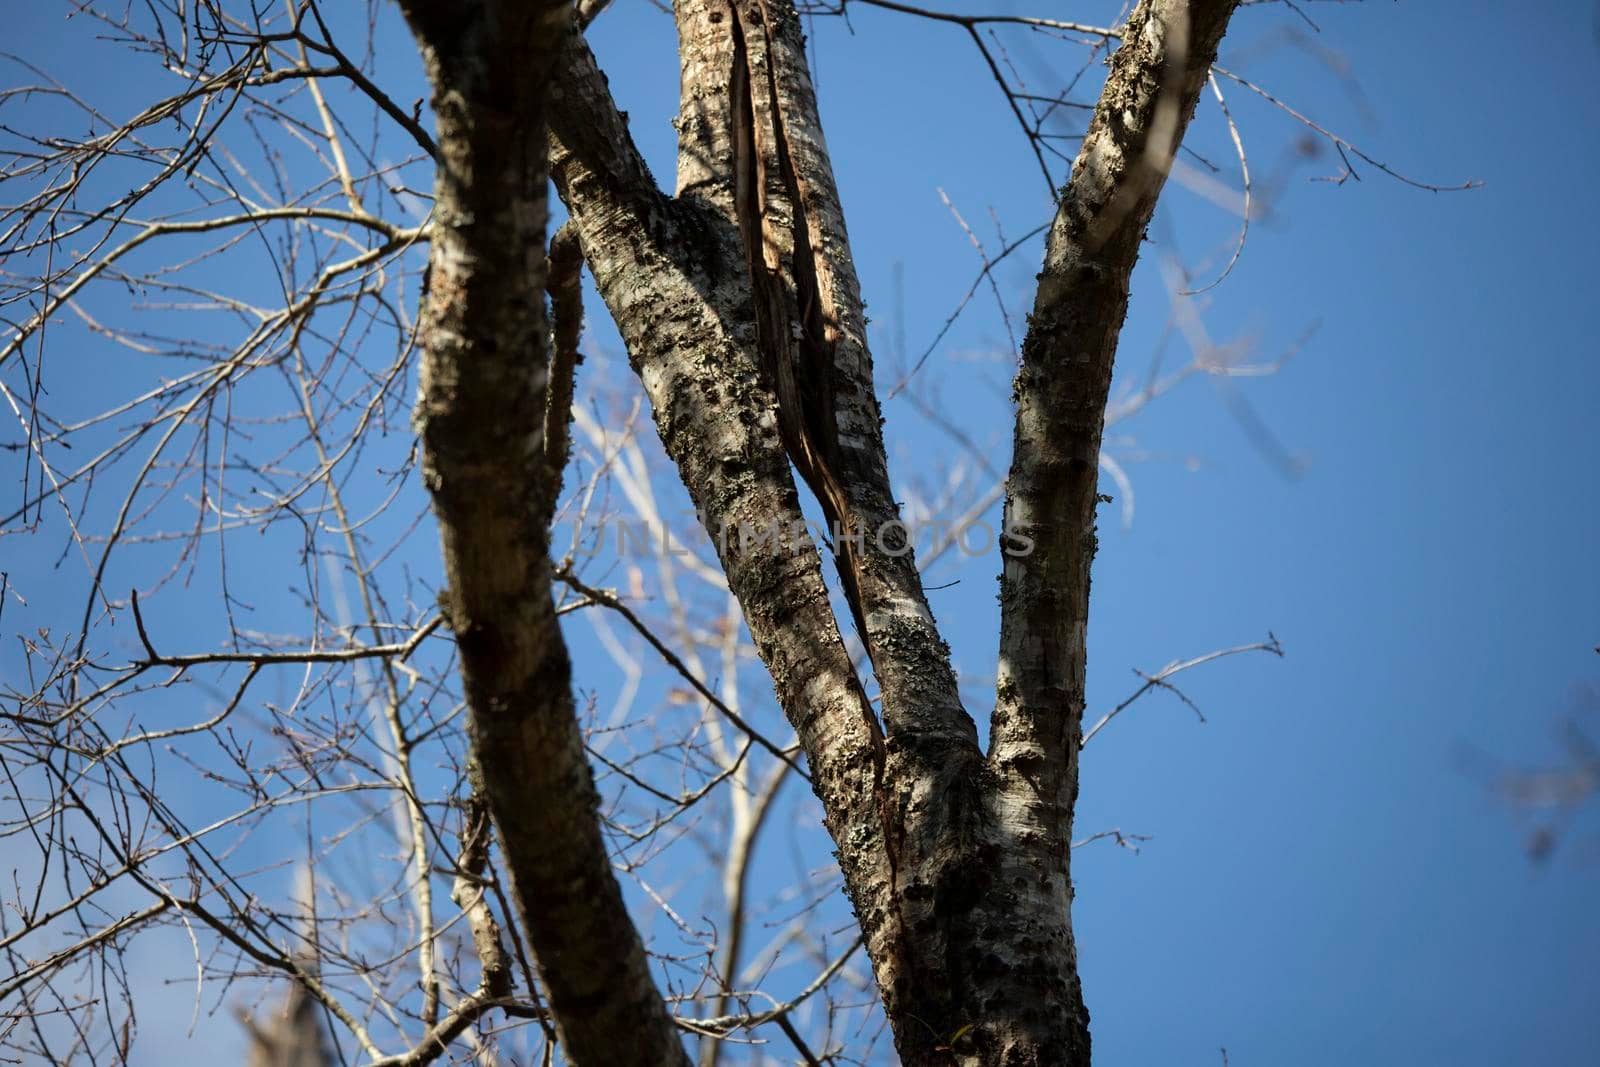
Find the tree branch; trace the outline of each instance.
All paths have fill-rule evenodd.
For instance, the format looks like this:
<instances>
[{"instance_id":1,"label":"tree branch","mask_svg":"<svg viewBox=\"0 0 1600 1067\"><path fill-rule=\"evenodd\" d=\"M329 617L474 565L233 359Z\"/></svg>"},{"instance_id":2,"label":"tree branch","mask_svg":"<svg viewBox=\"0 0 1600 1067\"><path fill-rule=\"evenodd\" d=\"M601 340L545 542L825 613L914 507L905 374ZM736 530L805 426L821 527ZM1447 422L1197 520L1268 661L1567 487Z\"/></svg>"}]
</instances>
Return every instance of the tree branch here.
<instances>
[{"instance_id":1,"label":"tree branch","mask_svg":"<svg viewBox=\"0 0 1600 1067\"><path fill-rule=\"evenodd\" d=\"M406 12L423 47L438 125L436 226L421 333L424 351L415 421L423 447L423 473L439 522L448 589L440 599L458 644L473 745L473 783L493 814L523 929L531 944L568 1061L583 1067L688 1067L614 875L599 818L599 800L572 697L570 663L552 599L549 530L559 482L545 438L549 412L570 413L570 385L551 386L550 372L575 358L575 346L552 353L545 307L549 156L546 104L564 91L551 82L564 42L578 41L569 3L443 5L407 0ZM564 292L557 302L564 326L574 325ZM459 1033L439 1031L436 1044Z\"/></svg>"}]
</instances>

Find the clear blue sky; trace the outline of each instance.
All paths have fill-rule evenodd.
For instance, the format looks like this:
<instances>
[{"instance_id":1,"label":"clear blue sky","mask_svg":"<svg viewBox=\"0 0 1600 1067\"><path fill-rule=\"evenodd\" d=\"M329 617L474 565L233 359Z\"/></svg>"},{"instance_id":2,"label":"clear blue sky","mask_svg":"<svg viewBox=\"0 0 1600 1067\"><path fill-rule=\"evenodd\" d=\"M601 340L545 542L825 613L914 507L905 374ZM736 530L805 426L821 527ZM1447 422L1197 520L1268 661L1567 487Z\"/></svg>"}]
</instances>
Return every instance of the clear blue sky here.
<instances>
[{"instance_id":1,"label":"clear blue sky","mask_svg":"<svg viewBox=\"0 0 1600 1067\"><path fill-rule=\"evenodd\" d=\"M1159 693L1136 706L1085 750L1077 830L1152 834L1138 856L1103 843L1077 851L1075 926L1100 1063L1201 1066L1225 1046L1235 1067L1442 1063L1579 1065L1600 1062L1600 819L1578 822L1546 865L1527 859L1523 823L1487 787L1474 751L1516 766L1554 760L1563 717L1600 718L1574 694L1600 677L1600 482L1594 471L1600 376L1593 345L1595 174L1600 171L1600 31L1590 2L1301 3L1320 35L1285 6L1243 9L1220 59L1397 169L1430 182L1483 181L1474 192L1433 194L1405 186L1358 162L1361 182L1310 182L1339 168L1337 157L1292 158L1302 128L1240 88L1223 83L1267 205L1232 276L1210 295L1203 322L1216 340L1250 339L1267 360L1321 325L1280 375L1220 388L1194 380L1118 429L1138 500L1130 529L1104 511L1091 632L1091 710L1112 706L1137 684L1136 669L1277 633L1288 656L1229 659L1185 678L1208 723ZM1049 217L1040 176L981 62L960 30L862 8L813 26L822 108L874 327L881 385L893 367L896 322L915 356L971 283L978 262L936 191L940 188L987 238L991 207L1012 236ZM593 31L596 51L660 180L671 182L676 76L670 21L641 0L619 0ZM946 410L1003 467L1009 442L1005 332L992 304L975 301L925 368ZM1197 264L1225 246L1237 219L1190 188L1171 186L1135 282L1118 377L1140 380L1167 319L1159 255ZM933 603L964 672L990 675L997 641L993 559L945 570ZM41 3L20 11L30 54L107 105L124 85L115 69L71 64L58 12ZM952 443L901 400L886 405L896 478L930 474ZM1204 100L1192 142L1237 189L1236 166L1214 101ZM615 671L584 626L571 627L578 678L603 693ZM1044 44L1011 55L1029 80L1071 68L1082 49ZM1111 5L995 1L982 10L1104 20ZM1027 248L997 272L1010 306L1025 306L1039 252ZM1303 469L1287 478L1241 423L1237 395ZM423 95L403 36L390 37L399 99ZM587 374L619 376L614 338L597 325ZM778 838L758 877L773 891L793 869ZM1346 58L1356 91L1287 35ZM189 1001L177 995L173 1026L187 1026ZM970 706L982 719L989 705L979 683ZM436 568L420 540L414 566ZM1167 364L1188 358L1175 340Z\"/></svg>"}]
</instances>

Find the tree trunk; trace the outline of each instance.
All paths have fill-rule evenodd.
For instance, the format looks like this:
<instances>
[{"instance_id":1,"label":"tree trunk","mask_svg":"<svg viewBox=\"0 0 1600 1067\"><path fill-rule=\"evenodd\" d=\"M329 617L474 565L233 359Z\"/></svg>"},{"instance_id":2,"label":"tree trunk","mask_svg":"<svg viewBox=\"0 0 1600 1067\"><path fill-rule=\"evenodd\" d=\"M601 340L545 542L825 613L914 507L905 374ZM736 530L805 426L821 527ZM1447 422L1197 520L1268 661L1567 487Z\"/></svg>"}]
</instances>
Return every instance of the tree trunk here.
<instances>
[{"instance_id":1,"label":"tree trunk","mask_svg":"<svg viewBox=\"0 0 1600 1067\"><path fill-rule=\"evenodd\" d=\"M437 119L438 169L416 422L423 446L423 473L438 515L448 589L440 599L458 645L470 716L475 784L493 816L522 928L531 944L568 1062L584 1067L688 1065L680 1039L650 974L643 948L627 913L602 836L595 788L573 702L567 651L554 613L548 528L560 485L571 382L550 383L550 341L545 309L548 164L545 105L552 63L571 14L567 4L449 4L407 0L404 9L423 47Z\"/></svg>"},{"instance_id":2,"label":"tree trunk","mask_svg":"<svg viewBox=\"0 0 1600 1067\"><path fill-rule=\"evenodd\" d=\"M905 1064L1035 1065L1088 1063L1089 1037L1070 923L1069 846L1083 703L1084 646L1099 440L1116 339L1139 242L1236 0L1147 0L1133 14L1055 221L1018 384L1017 446L1007 502L1008 525L1035 539L1034 555L1009 557L1003 582L1002 662L990 753L981 754L908 550L875 534L899 518L889 483L858 289L794 10L783 0L679 0L681 99L677 197L657 192L581 40L570 42L554 126L556 178L650 399L661 434L711 532L781 701L803 744ZM865 538L835 537L842 586L883 692L881 721L867 702L846 654L815 556L752 551L727 531L775 520L785 529L800 518L791 461L833 524Z\"/></svg>"},{"instance_id":3,"label":"tree trunk","mask_svg":"<svg viewBox=\"0 0 1600 1067\"><path fill-rule=\"evenodd\" d=\"M989 754L981 753L907 546L876 534L900 518L889 483L858 289L794 10L785 0L678 0L681 80L677 196L657 191L581 38L569 41L553 128L555 177L650 400L662 438L703 516L783 707L804 746L904 1064L1026 1065L1087 1064L1090 1045L1070 923L1069 847L1083 701L1084 645L1099 441L1112 360L1139 242L1236 0L1145 0L1131 16L1093 123L1055 218L1018 386L1017 446L1006 513L1037 550L1006 562L999 690ZM849 607L883 692L881 721L865 698L841 639L815 554L760 551L729 531L801 519L791 462L838 528L836 563Z\"/></svg>"}]
</instances>

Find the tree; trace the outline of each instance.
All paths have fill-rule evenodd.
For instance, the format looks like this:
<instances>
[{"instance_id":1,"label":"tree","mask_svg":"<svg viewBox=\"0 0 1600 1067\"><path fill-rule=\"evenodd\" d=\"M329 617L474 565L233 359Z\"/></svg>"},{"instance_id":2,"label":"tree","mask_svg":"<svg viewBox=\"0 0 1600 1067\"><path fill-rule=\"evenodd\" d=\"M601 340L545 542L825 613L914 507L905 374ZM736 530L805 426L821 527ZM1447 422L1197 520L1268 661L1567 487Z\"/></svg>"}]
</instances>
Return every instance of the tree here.
<instances>
[{"instance_id":1,"label":"tree","mask_svg":"<svg viewBox=\"0 0 1600 1067\"><path fill-rule=\"evenodd\" d=\"M824 959L814 979L758 1010L738 988L748 847L784 780L804 776L816 795L897 1054L903 1064L1087 1064L1090 1036L1070 923L1072 826L1085 707L1085 651L1102 441L1117 345L1144 233L1201 96L1238 0L1141 0L1116 27L890 8L965 28L990 64L1047 177L1053 144L1032 98L1009 83L980 30L987 22L1077 36L1110 53L1105 81L1054 209L1015 381L1016 418L1004 502L1000 658L984 748L929 602L889 466L862 299L796 10L788 0L678 0L680 103L675 193L651 176L583 33L605 4L400 1L431 89L434 130L383 86L371 57L380 10L367 13L368 56L355 55L315 0L269 15L203 1L118 16L84 7L119 42L154 54L183 87L122 122L48 80L13 90L12 100L45 99L51 123L88 122L88 137L20 139L7 175L29 191L6 215L8 253L31 269L5 296L25 309L3 354L26 491L8 527L68 535L89 579L79 626L25 639L29 679L8 716L9 836L33 841L39 888L0 938L18 974L3 989L23 1004L5 1039L34 1054L127 1053L133 995L121 947L145 928L189 929L211 974L287 976L294 1019L316 1004L338 1040L378 1063L415 1064L489 1048L494 1019L523 1020L512 1036L579 1065L687 1063L686 1031L712 1065L734 1035L773 1026L812 1064L838 1051L829 1025L819 1055L791 1018L856 952ZM589 585L551 543L572 448L581 266L588 269L627 349L665 450L701 519L730 604L727 642L745 625L795 742L775 741L612 593ZM694 739L663 744L699 782L668 792L639 759L608 760L585 724L558 616L578 605L617 614L683 675L692 725L721 756L704 772ZM663 834L725 780L741 786L726 869L732 924L695 989L661 989L615 870L637 871ZM70 311L88 333L190 368L84 415L46 412L45 354ZM357 892L336 877L269 905L257 885L282 856L215 844L240 827L302 817L308 859L369 833L401 843L404 869ZM174 574L192 576L214 544L224 637L213 649L174 654L142 605ZM433 605L395 574L389 552L417 526L391 506L419 481L431 498L446 578ZM251 627L236 618L263 580L224 563L285 551L300 564L300 625ZM116 287L222 313L228 322L166 336L101 318ZM178 811L155 780L188 769L207 795L243 801L219 822ZM596 771L666 808L628 827L596 789ZM212 711L174 726L166 705L195 677L215 688ZM205 273L224 254L261 280L226 295ZM839 595L808 539L805 494L820 508ZM390 426L416 366L415 442ZM398 130L417 155L397 165L383 154ZM282 150L295 142L324 165L314 176ZM405 284L425 246L420 311ZM262 402L257 382L287 387L290 404ZM180 545L164 578L147 548ZM549 234L552 182L568 220ZM441 878L458 910L440 925ZM1348 159L1356 147L1314 126ZM593 427L601 453L621 447ZM408 176L430 171L431 196Z\"/></svg>"}]
</instances>

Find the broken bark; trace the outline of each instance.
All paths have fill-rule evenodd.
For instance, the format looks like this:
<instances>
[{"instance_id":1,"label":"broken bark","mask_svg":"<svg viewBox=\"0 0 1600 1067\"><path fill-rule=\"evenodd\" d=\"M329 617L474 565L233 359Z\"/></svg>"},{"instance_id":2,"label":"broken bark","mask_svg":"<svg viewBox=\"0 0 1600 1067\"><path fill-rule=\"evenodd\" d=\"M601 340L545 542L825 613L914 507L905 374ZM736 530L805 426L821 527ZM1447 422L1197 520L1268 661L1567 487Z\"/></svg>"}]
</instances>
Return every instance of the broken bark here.
<instances>
[{"instance_id":1,"label":"broken bark","mask_svg":"<svg viewBox=\"0 0 1600 1067\"><path fill-rule=\"evenodd\" d=\"M1090 1046L1070 924L1068 853L1082 711L1083 644L1100 428L1113 353L1140 239L1234 3L1148 0L1134 11L1080 159L1062 195L1018 387L1019 421L1007 516L1040 545L1036 557L1007 564L1000 690L989 757L981 754L909 551L876 535L900 520L888 476L860 297L794 9L785 0L682 0L676 5L681 65L677 197L657 191L580 37L570 39L553 133L555 177L650 400L662 438L711 533L783 707L804 746L904 1063L1087 1064ZM836 559L848 606L882 690L881 719L862 695L814 555L740 551L726 531L776 521L786 530L801 519L791 461L831 522L866 538L836 537Z\"/></svg>"}]
</instances>

